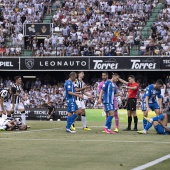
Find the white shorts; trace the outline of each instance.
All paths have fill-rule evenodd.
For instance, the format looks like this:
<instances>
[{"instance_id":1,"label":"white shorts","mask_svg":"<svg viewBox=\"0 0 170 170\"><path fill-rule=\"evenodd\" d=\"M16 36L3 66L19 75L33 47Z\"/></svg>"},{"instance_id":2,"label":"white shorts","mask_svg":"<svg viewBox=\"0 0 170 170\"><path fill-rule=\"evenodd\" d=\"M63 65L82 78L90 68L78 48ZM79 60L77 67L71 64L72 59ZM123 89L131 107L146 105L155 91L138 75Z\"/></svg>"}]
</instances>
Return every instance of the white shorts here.
<instances>
[{"instance_id":1,"label":"white shorts","mask_svg":"<svg viewBox=\"0 0 170 170\"><path fill-rule=\"evenodd\" d=\"M19 110L24 110L25 109L23 103L16 103L18 104L14 104L14 111Z\"/></svg>"},{"instance_id":2,"label":"white shorts","mask_svg":"<svg viewBox=\"0 0 170 170\"><path fill-rule=\"evenodd\" d=\"M3 103L5 111L11 111L12 110L11 105L11 104L12 103L6 102ZM0 111L2 111L2 107L0 105Z\"/></svg>"},{"instance_id":3,"label":"white shorts","mask_svg":"<svg viewBox=\"0 0 170 170\"><path fill-rule=\"evenodd\" d=\"M2 118L0 118L0 130L5 130L6 128L6 124L8 121Z\"/></svg>"},{"instance_id":4,"label":"white shorts","mask_svg":"<svg viewBox=\"0 0 170 170\"><path fill-rule=\"evenodd\" d=\"M82 101L76 100L76 105L77 103L78 108L85 109L85 105L84 101Z\"/></svg>"}]
</instances>

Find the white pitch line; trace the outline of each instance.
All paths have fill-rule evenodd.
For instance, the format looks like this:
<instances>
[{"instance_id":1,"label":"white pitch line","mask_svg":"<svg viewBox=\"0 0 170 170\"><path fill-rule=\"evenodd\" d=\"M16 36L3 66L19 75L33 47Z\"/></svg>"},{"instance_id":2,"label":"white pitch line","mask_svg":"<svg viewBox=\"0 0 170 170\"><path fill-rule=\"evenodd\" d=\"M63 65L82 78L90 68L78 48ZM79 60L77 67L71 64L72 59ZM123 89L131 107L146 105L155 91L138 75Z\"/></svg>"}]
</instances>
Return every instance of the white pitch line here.
<instances>
[{"instance_id":1,"label":"white pitch line","mask_svg":"<svg viewBox=\"0 0 170 170\"><path fill-rule=\"evenodd\" d=\"M55 139L39 138L31 138L33 139L27 138L29 139L25 138L0 138L0 140L11 140L26 141L60 141L64 142L62 141L69 142L106 142L121 143L145 143L160 144L170 144L170 142L161 142L145 141L124 141L116 140L118 141L114 140L99 140L101 139L97 140L71 140L67 139L69 140L64 139L66 140L60 139Z\"/></svg>"},{"instance_id":2,"label":"white pitch line","mask_svg":"<svg viewBox=\"0 0 170 170\"><path fill-rule=\"evenodd\" d=\"M170 159L170 154L167 155L155 160L145 164L132 169L130 170L143 170L157 164L168 159Z\"/></svg>"},{"instance_id":3,"label":"white pitch line","mask_svg":"<svg viewBox=\"0 0 170 170\"><path fill-rule=\"evenodd\" d=\"M10 130L9 133L3 133L4 132L0 133L1 134L6 134L4 135L14 134L18 133L16 134L21 133L25 133L38 132L44 131L57 130L61 130L64 128L60 127L62 128L58 128L44 129L35 130L21 131L11 131L12 133L11 132L10 134ZM101 127L101 128L104 126L90 126L88 127L94 128ZM78 129L83 128L81 127L75 127Z\"/></svg>"},{"instance_id":4,"label":"white pitch line","mask_svg":"<svg viewBox=\"0 0 170 170\"><path fill-rule=\"evenodd\" d=\"M9 130L9 133L2 133L4 132L0 133L1 134L8 134L6 135L17 133L25 133L38 132L45 131L58 130L63 128L53 128L51 129L43 129L37 130L23 131L14 131L16 132L10 131L12 132L11 134Z\"/></svg>"}]
</instances>

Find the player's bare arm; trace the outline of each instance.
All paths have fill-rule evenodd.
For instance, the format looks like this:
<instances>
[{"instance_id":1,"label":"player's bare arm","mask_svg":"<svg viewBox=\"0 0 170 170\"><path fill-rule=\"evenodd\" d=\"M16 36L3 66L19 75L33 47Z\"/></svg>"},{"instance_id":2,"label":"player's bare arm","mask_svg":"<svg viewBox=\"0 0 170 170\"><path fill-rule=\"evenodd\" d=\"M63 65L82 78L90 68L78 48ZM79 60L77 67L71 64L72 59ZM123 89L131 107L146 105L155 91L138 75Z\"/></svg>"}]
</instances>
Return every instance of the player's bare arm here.
<instances>
[{"instance_id":1,"label":"player's bare arm","mask_svg":"<svg viewBox=\"0 0 170 170\"><path fill-rule=\"evenodd\" d=\"M146 111L149 111L150 110L149 105L149 97L147 95L145 99L146 105Z\"/></svg>"},{"instance_id":2,"label":"player's bare arm","mask_svg":"<svg viewBox=\"0 0 170 170\"><path fill-rule=\"evenodd\" d=\"M82 88L76 88L78 87L75 88L76 92L80 92L85 90L86 89L90 87L91 86L86 86Z\"/></svg>"},{"instance_id":3,"label":"player's bare arm","mask_svg":"<svg viewBox=\"0 0 170 170\"><path fill-rule=\"evenodd\" d=\"M102 97L104 92L105 91L101 90L99 96L98 102L99 104L102 103Z\"/></svg>"},{"instance_id":4,"label":"player's bare arm","mask_svg":"<svg viewBox=\"0 0 170 170\"><path fill-rule=\"evenodd\" d=\"M15 98L14 94L13 96L12 94L12 111L14 111Z\"/></svg>"},{"instance_id":5,"label":"player's bare arm","mask_svg":"<svg viewBox=\"0 0 170 170\"><path fill-rule=\"evenodd\" d=\"M2 112L5 116L6 114L6 112L3 104L4 102L4 98L1 97L0 99L0 103L2 110Z\"/></svg>"},{"instance_id":6,"label":"player's bare arm","mask_svg":"<svg viewBox=\"0 0 170 170\"><path fill-rule=\"evenodd\" d=\"M139 88L136 86L132 87L128 86L122 86L120 87L133 90L137 90Z\"/></svg>"},{"instance_id":7,"label":"player's bare arm","mask_svg":"<svg viewBox=\"0 0 170 170\"><path fill-rule=\"evenodd\" d=\"M161 120L158 120L158 123L162 126L164 126L162 127L166 130L164 131L170 132L170 129L166 126L163 124Z\"/></svg>"},{"instance_id":8,"label":"player's bare arm","mask_svg":"<svg viewBox=\"0 0 170 170\"><path fill-rule=\"evenodd\" d=\"M95 97L91 94L88 94L88 93L84 91L83 94L90 98L91 98Z\"/></svg>"},{"instance_id":9,"label":"player's bare arm","mask_svg":"<svg viewBox=\"0 0 170 170\"><path fill-rule=\"evenodd\" d=\"M160 109L160 113L162 113L163 106L162 105L162 98L158 98L158 102Z\"/></svg>"},{"instance_id":10,"label":"player's bare arm","mask_svg":"<svg viewBox=\"0 0 170 170\"><path fill-rule=\"evenodd\" d=\"M83 96L80 94L74 93L70 91L67 93L73 96L76 96L83 99Z\"/></svg>"}]
</instances>

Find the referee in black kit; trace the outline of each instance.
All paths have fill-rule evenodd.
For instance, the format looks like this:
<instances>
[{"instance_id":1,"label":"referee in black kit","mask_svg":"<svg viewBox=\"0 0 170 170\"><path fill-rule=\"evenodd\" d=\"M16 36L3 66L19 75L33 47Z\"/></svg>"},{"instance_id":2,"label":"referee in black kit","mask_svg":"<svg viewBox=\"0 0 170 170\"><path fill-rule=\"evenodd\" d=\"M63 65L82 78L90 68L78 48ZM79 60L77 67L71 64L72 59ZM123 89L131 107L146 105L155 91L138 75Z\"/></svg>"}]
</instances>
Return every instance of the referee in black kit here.
<instances>
[{"instance_id":1,"label":"referee in black kit","mask_svg":"<svg viewBox=\"0 0 170 170\"><path fill-rule=\"evenodd\" d=\"M122 131L131 131L131 127L132 117L133 115L134 121L134 127L133 131L137 131L138 129L137 130L138 118L136 112L137 93L139 89L139 84L135 82L135 78L134 75L130 75L129 77L128 75L128 82L120 78L119 79L120 82L124 84L125 84L127 85L122 87L125 87L127 89L128 93L127 107L128 121L128 127Z\"/></svg>"}]
</instances>

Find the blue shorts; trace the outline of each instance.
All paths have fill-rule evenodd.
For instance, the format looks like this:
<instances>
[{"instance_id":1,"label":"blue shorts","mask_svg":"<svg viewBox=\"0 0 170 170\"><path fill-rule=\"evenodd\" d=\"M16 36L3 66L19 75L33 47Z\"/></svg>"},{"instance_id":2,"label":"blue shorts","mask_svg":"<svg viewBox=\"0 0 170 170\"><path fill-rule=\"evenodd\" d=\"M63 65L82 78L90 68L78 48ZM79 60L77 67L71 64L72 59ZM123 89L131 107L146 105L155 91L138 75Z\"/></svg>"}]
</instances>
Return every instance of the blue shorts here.
<instances>
[{"instance_id":1,"label":"blue shorts","mask_svg":"<svg viewBox=\"0 0 170 170\"><path fill-rule=\"evenodd\" d=\"M109 103L105 103L104 105L104 109L106 113L111 110L115 111L114 110L114 105Z\"/></svg>"},{"instance_id":2,"label":"blue shorts","mask_svg":"<svg viewBox=\"0 0 170 170\"><path fill-rule=\"evenodd\" d=\"M165 129L162 127L164 126L162 126L159 124L154 127L158 134L166 134Z\"/></svg>"},{"instance_id":3,"label":"blue shorts","mask_svg":"<svg viewBox=\"0 0 170 170\"><path fill-rule=\"evenodd\" d=\"M161 109L160 108L157 102L153 102L155 103L149 103L149 108L153 111L157 109ZM142 111L146 111L146 102L142 102Z\"/></svg>"},{"instance_id":4,"label":"blue shorts","mask_svg":"<svg viewBox=\"0 0 170 170\"><path fill-rule=\"evenodd\" d=\"M68 103L68 112L72 113L76 111L77 109L78 111L78 107L76 103L76 102L70 102L72 103Z\"/></svg>"}]
</instances>

